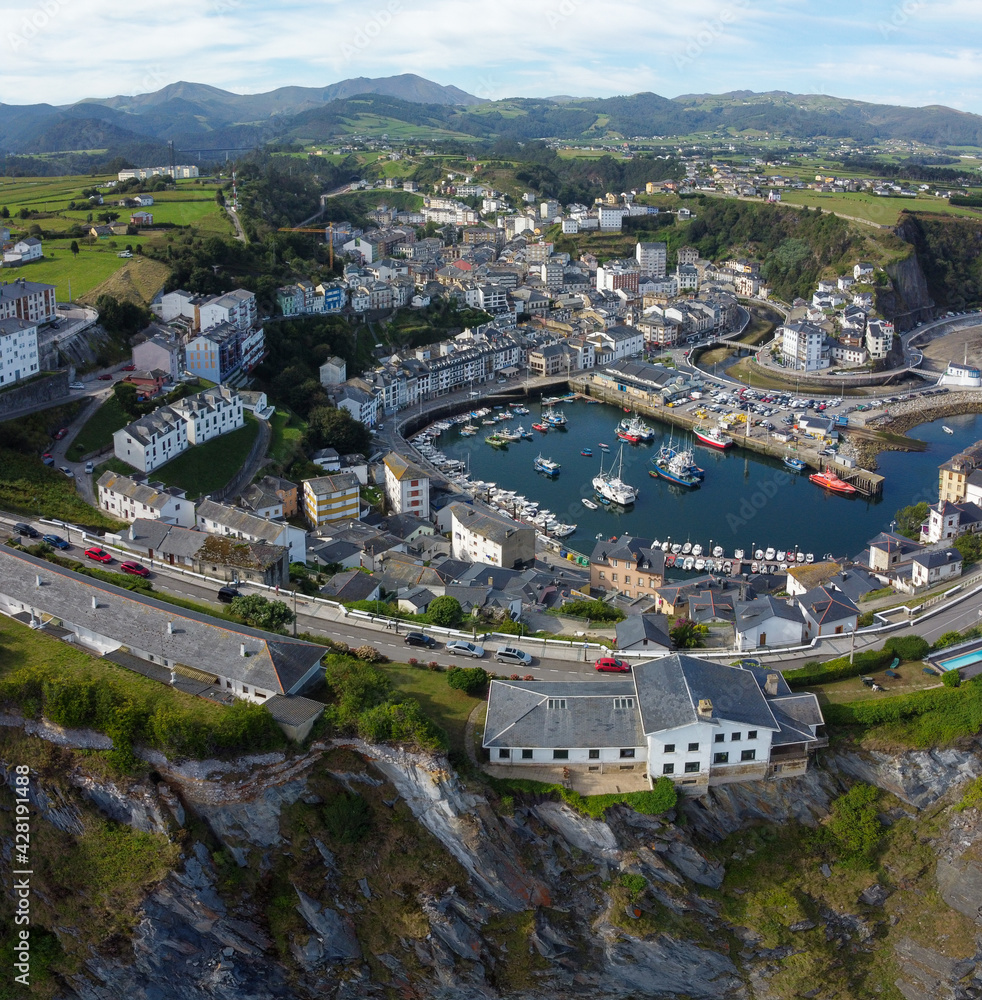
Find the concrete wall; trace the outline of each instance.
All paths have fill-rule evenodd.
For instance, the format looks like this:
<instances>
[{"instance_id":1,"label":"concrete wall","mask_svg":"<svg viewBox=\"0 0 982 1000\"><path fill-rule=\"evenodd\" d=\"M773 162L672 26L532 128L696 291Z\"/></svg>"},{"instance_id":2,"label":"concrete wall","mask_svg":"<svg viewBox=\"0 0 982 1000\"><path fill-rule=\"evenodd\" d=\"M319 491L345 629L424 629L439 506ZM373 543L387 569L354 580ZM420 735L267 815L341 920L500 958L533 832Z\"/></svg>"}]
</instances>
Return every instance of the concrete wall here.
<instances>
[{"instance_id":1,"label":"concrete wall","mask_svg":"<svg viewBox=\"0 0 982 1000\"><path fill-rule=\"evenodd\" d=\"M67 370L61 370L23 385L16 385L4 392L0 393L0 420L6 415L31 407L36 407L46 403L65 402L69 401L69 374Z\"/></svg>"}]
</instances>

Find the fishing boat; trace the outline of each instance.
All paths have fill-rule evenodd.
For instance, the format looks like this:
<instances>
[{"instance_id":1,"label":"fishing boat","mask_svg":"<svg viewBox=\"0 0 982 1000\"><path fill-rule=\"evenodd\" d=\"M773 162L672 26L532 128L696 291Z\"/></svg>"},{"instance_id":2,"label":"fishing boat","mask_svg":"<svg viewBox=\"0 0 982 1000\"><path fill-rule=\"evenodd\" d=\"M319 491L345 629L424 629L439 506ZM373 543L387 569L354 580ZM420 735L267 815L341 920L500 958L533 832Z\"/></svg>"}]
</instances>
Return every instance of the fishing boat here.
<instances>
[{"instance_id":1,"label":"fishing boat","mask_svg":"<svg viewBox=\"0 0 982 1000\"><path fill-rule=\"evenodd\" d=\"M598 443L598 447L603 451L609 451L609 447L610 446L605 443L602 442Z\"/></svg>"},{"instance_id":2,"label":"fishing boat","mask_svg":"<svg viewBox=\"0 0 982 1000\"><path fill-rule=\"evenodd\" d=\"M581 499L581 503L589 509L594 510L598 509L598 505L591 500L586 498Z\"/></svg>"},{"instance_id":3,"label":"fishing boat","mask_svg":"<svg viewBox=\"0 0 982 1000\"><path fill-rule=\"evenodd\" d=\"M807 468L806 463L800 459L786 454L783 459L783 464L788 468L796 472L803 472Z\"/></svg>"},{"instance_id":4,"label":"fishing boat","mask_svg":"<svg viewBox=\"0 0 982 1000\"><path fill-rule=\"evenodd\" d=\"M649 475L658 478L662 478L674 484L691 488L699 488L700 480L685 469L684 465L679 460L677 456L667 460L659 458L653 462L654 468L649 470Z\"/></svg>"},{"instance_id":5,"label":"fishing boat","mask_svg":"<svg viewBox=\"0 0 982 1000\"><path fill-rule=\"evenodd\" d=\"M635 413L630 419L623 419L618 425L617 429L624 432L638 441L647 442L651 441L654 437L654 429Z\"/></svg>"},{"instance_id":6,"label":"fishing boat","mask_svg":"<svg viewBox=\"0 0 982 1000\"><path fill-rule=\"evenodd\" d=\"M604 473L602 463L600 471L592 480L592 484L598 495L607 498L612 502L622 506L629 506L635 502L639 491L622 480L623 458L623 444L620 451L618 471L616 476L612 474L612 469Z\"/></svg>"},{"instance_id":7,"label":"fishing boat","mask_svg":"<svg viewBox=\"0 0 982 1000\"><path fill-rule=\"evenodd\" d=\"M517 431L505 430L500 430L497 435L509 442L515 442L520 440L521 436Z\"/></svg>"},{"instance_id":8,"label":"fishing boat","mask_svg":"<svg viewBox=\"0 0 982 1000\"><path fill-rule=\"evenodd\" d=\"M555 427L566 427L568 422L563 412L551 409L543 412L543 421L550 426Z\"/></svg>"},{"instance_id":9,"label":"fishing boat","mask_svg":"<svg viewBox=\"0 0 982 1000\"><path fill-rule=\"evenodd\" d=\"M627 431L618 429L615 433L619 440L635 444L639 443L640 439Z\"/></svg>"},{"instance_id":10,"label":"fishing boat","mask_svg":"<svg viewBox=\"0 0 982 1000\"><path fill-rule=\"evenodd\" d=\"M557 476L561 467L559 463L549 458L544 458L541 454L534 460L534 467L535 471L551 476Z\"/></svg>"},{"instance_id":11,"label":"fishing boat","mask_svg":"<svg viewBox=\"0 0 982 1000\"><path fill-rule=\"evenodd\" d=\"M485 442L493 447L500 448L507 447L508 442L505 438L498 434L492 434L485 438Z\"/></svg>"},{"instance_id":12,"label":"fishing boat","mask_svg":"<svg viewBox=\"0 0 982 1000\"><path fill-rule=\"evenodd\" d=\"M831 470L826 469L824 472L814 473L809 476L809 480L815 484L834 492L850 495L857 492L855 487L841 479Z\"/></svg>"},{"instance_id":13,"label":"fishing boat","mask_svg":"<svg viewBox=\"0 0 982 1000\"><path fill-rule=\"evenodd\" d=\"M548 431L549 429L548 425L543 423L535 423L532 425L533 429L544 433Z\"/></svg>"},{"instance_id":14,"label":"fishing boat","mask_svg":"<svg viewBox=\"0 0 982 1000\"><path fill-rule=\"evenodd\" d=\"M581 456L588 457L592 457L592 449L588 448L585 448L580 451Z\"/></svg>"},{"instance_id":15,"label":"fishing boat","mask_svg":"<svg viewBox=\"0 0 982 1000\"><path fill-rule=\"evenodd\" d=\"M721 449L727 449L733 446L733 439L728 436L717 426L709 427L709 428L697 426L693 430L695 437L703 444Z\"/></svg>"},{"instance_id":16,"label":"fishing boat","mask_svg":"<svg viewBox=\"0 0 982 1000\"><path fill-rule=\"evenodd\" d=\"M942 425L942 429L946 434L953 435L954 433L953 429L946 425Z\"/></svg>"},{"instance_id":17,"label":"fishing boat","mask_svg":"<svg viewBox=\"0 0 982 1000\"><path fill-rule=\"evenodd\" d=\"M526 430L520 426L519 430L521 438L528 440L534 440L534 435L531 430Z\"/></svg>"}]
</instances>

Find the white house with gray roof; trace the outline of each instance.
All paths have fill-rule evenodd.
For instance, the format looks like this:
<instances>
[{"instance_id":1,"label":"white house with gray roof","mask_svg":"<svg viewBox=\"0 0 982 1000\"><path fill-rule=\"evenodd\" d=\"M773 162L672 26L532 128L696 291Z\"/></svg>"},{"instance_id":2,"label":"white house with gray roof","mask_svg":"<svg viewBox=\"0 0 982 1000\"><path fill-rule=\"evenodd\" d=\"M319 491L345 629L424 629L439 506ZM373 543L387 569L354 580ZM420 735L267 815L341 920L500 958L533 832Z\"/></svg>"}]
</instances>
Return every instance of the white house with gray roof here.
<instances>
[{"instance_id":1,"label":"white house with gray roof","mask_svg":"<svg viewBox=\"0 0 982 1000\"><path fill-rule=\"evenodd\" d=\"M107 470L97 482L99 507L118 520L133 521L138 518L157 519L189 528L195 525L195 507L193 502L187 500L185 491L175 487L167 487L160 483L148 483L145 477L129 477Z\"/></svg>"},{"instance_id":2,"label":"white house with gray roof","mask_svg":"<svg viewBox=\"0 0 982 1000\"><path fill-rule=\"evenodd\" d=\"M630 678L620 681L526 682L494 679L491 683L484 745L493 764L577 766L592 770L642 770L651 782L664 775L680 785L701 789L714 784L798 775L807 769L809 753L827 744L820 707L814 694L793 694L781 674L757 668L731 667L676 653L636 665Z\"/></svg>"},{"instance_id":3,"label":"white house with gray roof","mask_svg":"<svg viewBox=\"0 0 982 1000\"><path fill-rule=\"evenodd\" d=\"M209 533L235 537L257 542L261 541L288 548L291 562L306 563L306 532L284 521L269 520L236 507L206 499L199 502L196 514L196 522L199 529Z\"/></svg>"}]
</instances>

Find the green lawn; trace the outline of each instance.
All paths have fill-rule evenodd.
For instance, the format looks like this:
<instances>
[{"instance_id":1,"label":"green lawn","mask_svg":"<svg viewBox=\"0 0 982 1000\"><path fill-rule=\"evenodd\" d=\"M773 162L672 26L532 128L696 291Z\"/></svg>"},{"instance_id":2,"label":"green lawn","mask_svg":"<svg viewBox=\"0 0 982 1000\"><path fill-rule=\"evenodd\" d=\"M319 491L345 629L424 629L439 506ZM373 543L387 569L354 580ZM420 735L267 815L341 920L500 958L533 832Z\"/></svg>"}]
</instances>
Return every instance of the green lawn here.
<instances>
[{"instance_id":1,"label":"green lawn","mask_svg":"<svg viewBox=\"0 0 982 1000\"><path fill-rule=\"evenodd\" d=\"M807 190L782 190L782 204L817 206L824 210L862 218L878 225L892 226L896 224L901 211L921 211L979 218L979 213L963 207L949 205L946 200L927 195L921 195L916 198L884 197L861 193L824 193Z\"/></svg>"},{"instance_id":2,"label":"green lawn","mask_svg":"<svg viewBox=\"0 0 982 1000\"><path fill-rule=\"evenodd\" d=\"M397 690L416 699L427 716L447 731L452 749L463 751L465 746L464 738L466 721L470 713L484 699L472 697L449 687L446 673L400 664L386 664L382 668L390 678ZM421 648L408 650L422 662L428 662L427 651Z\"/></svg>"},{"instance_id":3,"label":"green lawn","mask_svg":"<svg viewBox=\"0 0 982 1000\"><path fill-rule=\"evenodd\" d=\"M146 241L143 237L116 237L110 240L100 241L95 246L87 246L79 241L79 252L76 257L69 249L71 240L46 240L44 244L45 256L42 260L25 266L18 271L18 275L37 281L55 285L57 301L65 302L76 299L90 292L122 268L139 263L138 258L122 259L117 256L129 244L136 246Z\"/></svg>"},{"instance_id":4,"label":"green lawn","mask_svg":"<svg viewBox=\"0 0 982 1000\"><path fill-rule=\"evenodd\" d=\"M245 417L245 426L199 446L189 447L187 451L153 472L153 480L185 489L190 497L196 497L223 488L243 466L259 430L258 422L250 412Z\"/></svg>"},{"instance_id":5,"label":"green lawn","mask_svg":"<svg viewBox=\"0 0 982 1000\"><path fill-rule=\"evenodd\" d=\"M131 422L132 418L124 411L115 396L109 396L107 400L91 415L77 435L72 444L73 456L80 456L96 451L113 444L113 433Z\"/></svg>"},{"instance_id":6,"label":"green lawn","mask_svg":"<svg viewBox=\"0 0 982 1000\"><path fill-rule=\"evenodd\" d=\"M290 411L281 409L277 409L271 420L272 432L272 437L269 456L279 465L285 468L299 455L303 435L306 430L306 423Z\"/></svg>"}]
</instances>

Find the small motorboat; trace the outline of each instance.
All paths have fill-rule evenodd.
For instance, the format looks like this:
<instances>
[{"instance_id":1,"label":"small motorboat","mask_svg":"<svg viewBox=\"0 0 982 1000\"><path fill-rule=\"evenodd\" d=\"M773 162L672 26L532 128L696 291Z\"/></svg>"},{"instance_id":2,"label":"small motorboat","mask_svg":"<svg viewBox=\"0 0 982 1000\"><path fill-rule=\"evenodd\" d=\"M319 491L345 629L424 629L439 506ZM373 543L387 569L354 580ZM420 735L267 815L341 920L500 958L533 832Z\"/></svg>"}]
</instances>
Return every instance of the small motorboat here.
<instances>
[{"instance_id":1,"label":"small motorboat","mask_svg":"<svg viewBox=\"0 0 982 1000\"><path fill-rule=\"evenodd\" d=\"M591 500L586 498L581 499L581 503L589 509L594 510L598 509L598 505Z\"/></svg>"},{"instance_id":2,"label":"small motorboat","mask_svg":"<svg viewBox=\"0 0 982 1000\"><path fill-rule=\"evenodd\" d=\"M694 566L695 570L699 571L703 571L706 567L706 560L701 557L694 560Z\"/></svg>"},{"instance_id":3,"label":"small motorboat","mask_svg":"<svg viewBox=\"0 0 982 1000\"><path fill-rule=\"evenodd\" d=\"M722 546L717 545L712 549L712 553L713 557L718 559L724 555L724 551Z\"/></svg>"},{"instance_id":4,"label":"small motorboat","mask_svg":"<svg viewBox=\"0 0 982 1000\"><path fill-rule=\"evenodd\" d=\"M745 553L743 549L735 549L734 554L734 560L738 562L743 560Z\"/></svg>"},{"instance_id":5,"label":"small motorboat","mask_svg":"<svg viewBox=\"0 0 982 1000\"><path fill-rule=\"evenodd\" d=\"M697 557L703 554L703 548L700 543L695 543L692 548L692 552L693 556Z\"/></svg>"},{"instance_id":6,"label":"small motorboat","mask_svg":"<svg viewBox=\"0 0 982 1000\"><path fill-rule=\"evenodd\" d=\"M676 555L680 554L682 550L682 546L681 543L673 543L671 547L672 553Z\"/></svg>"},{"instance_id":7,"label":"small motorboat","mask_svg":"<svg viewBox=\"0 0 982 1000\"><path fill-rule=\"evenodd\" d=\"M805 462L798 458L788 455L784 455L783 462L786 467L796 472L803 472L807 467Z\"/></svg>"},{"instance_id":8,"label":"small motorboat","mask_svg":"<svg viewBox=\"0 0 982 1000\"><path fill-rule=\"evenodd\" d=\"M688 541L682 545L681 552L686 555L692 551L692 545L690 541Z\"/></svg>"},{"instance_id":9,"label":"small motorboat","mask_svg":"<svg viewBox=\"0 0 982 1000\"><path fill-rule=\"evenodd\" d=\"M665 560L665 567L670 568L674 566L676 561L676 556L672 554L667 554Z\"/></svg>"},{"instance_id":10,"label":"small motorboat","mask_svg":"<svg viewBox=\"0 0 982 1000\"><path fill-rule=\"evenodd\" d=\"M796 563L801 564L805 562L806 556L804 552L798 552L796 556Z\"/></svg>"},{"instance_id":11,"label":"small motorboat","mask_svg":"<svg viewBox=\"0 0 982 1000\"><path fill-rule=\"evenodd\" d=\"M533 429L544 433L548 432L549 428L547 424L541 423L536 423L532 425Z\"/></svg>"},{"instance_id":12,"label":"small motorboat","mask_svg":"<svg viewBox=\"0 0 982 1000\"><path fill-rule=\"evenodd\" d=\"M764 549L758 549L754 551L753 556L755 560L760 561L764 559Z\"/></svg>"},{"instance_id":13,"label":"small motorboat","mask_svg":"<svg viewBox=\"0 0 982 1000\"><path fill-rule=\"evenodd\" d=\"M755 574L760 571L760 564L756 561L751 562L751 572Z\"/></svg>"},{"instance_id":14,"label":"small motorboat","mask_svg":"<svg viewBox=\"0 0 982 1000\"><path fill-rule=\"evenodd\" d=\"M722 572L727 575L731 574L732 568L732 564L729 560L722 563Z\"/></svg>"},{"instance_id":15,"label":"small motorboat","mask_svg":"<svg viewBox=\"0 0 982 1000\"><path fill-rule=\"evenodd\" d=\"M592 457L592 449L588 448L585 448L580 451L581 456L588 457Z\"/></svg>"},{"instance_id":16,"label":"small motorboat","mask_svg":"<svg viewBox=\"0 0 982 1000\"><path fill-rule=\"evenodd\" d=\"M942 429L945 434L954 435L954 430L946 425L942 425Z\"/></svg>"},{"instance_id":17,"label":"small motorboat","mask_svg":"<svg viewBox=\"0 0 982 1000\"><path fill-rule=\"evenodd\" d=\"M683 569L686 571L690 571L694 569L695 563L695 559L691 555L684 558Z\"/></svg>"},{"instance_id":18,"label":"small motorboat","mask_svg":"<svg viewBox=\"0 0 982 1000\"><path fill-rule=\"evenodd\" d=\"M772 561L775 557L776 553L775 549L772 547L768 547L765 552L764 556L764 560L768 562Z\"/></svg>"},{"instance_id":19,"label":"small motorboat","mask_svg":"<svg viewBox=\"0 0 982 1000\"><path fill-rule=\"evenodd\" d=\"M779 550L776 557L779 563L784 563L787 558L787 554L786 550Z\"/></svg>"},{"instance_id":20,"label":"small motorboat","mask_svg":"<svg viewBox=\"0 0 982 1000\"><path fill-rule=\"evenodd\" d=\"M604 451L609 451L609 445L605 443L601 442L598 445L599 448Z\"/></svg>"},{"instance_id":21,"label":"small motorboat","mask_svg":"<svg viewBox=\"0 0 982 1000\"><path fill-rule=\"evenodd\" d=\"M814 553L807 553L805 559L806 564L810 564L814 562Z\"/></svg>"}]
</instances>

